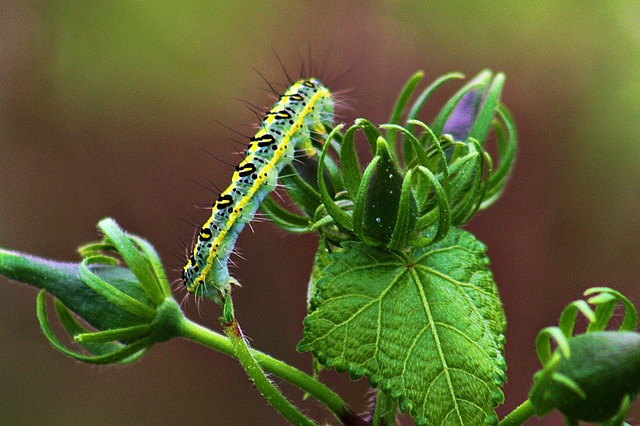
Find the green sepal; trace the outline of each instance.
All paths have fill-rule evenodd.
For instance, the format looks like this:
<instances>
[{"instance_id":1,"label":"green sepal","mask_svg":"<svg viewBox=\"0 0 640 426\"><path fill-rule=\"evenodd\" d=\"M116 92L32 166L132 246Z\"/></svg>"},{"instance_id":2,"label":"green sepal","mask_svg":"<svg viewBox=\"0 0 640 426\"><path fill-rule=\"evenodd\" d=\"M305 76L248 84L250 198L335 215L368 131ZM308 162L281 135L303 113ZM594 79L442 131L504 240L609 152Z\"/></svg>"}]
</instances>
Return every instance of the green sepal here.
<instances>
[{"instance_id":1,"label":"green sepal","mask_svg":"<svg viewBox=\"0 0 640 426\"><path fill-rule=\"evenodd\" d=\"M415 132L415 123L412 122L417 119L417 118L424 105L430 96L443 84L448 81L455 79L460 79L464 78L464 74L453 72L440 76L435 80L426 88L421 92L412 106L407 116L405 127L405 136L403 139L403 156L405 165L409 165L412 164L417 153L419 155L420 151L412 141L408 141L407 137Z\"/></svg>"},{"instance_id":2,"label":"green sepal","mask_svg":"<svg viewBox=\"0 0 640 426\"><path fill-rule=\"evenodd\" d=\"M630 340L636 340L635 347L629 357L633 358L640 354L640 336L633 332L638 324L638 316L635 308L628 298L613 289L602 287L585 290L588 303L596 306L595 311L583 300L573 301L563 310L559 322L559 327L547 327L540 332L536 340L536 352L543 366L542 370L536 373L529 397L532 406L538 415L545 415L555 408L560 407L567 420L567 424L577 424L577 419L588 419L584 416L599 416L603 425L621 425L626 414L629 397L634 397L640 389L640 360L638 360L635 373L631 371L621 372L620 362L629 367L631 364L614 353L616 349L628 349L628 345L615 341L626 340L619 335L635 336ZM619 302L624 308L625 312L616 337L612 337L616 332L602 332L607 327L615 309ZM578 313L582 313L589 321L586 334L572 337L575 322ZM620 391L620 381L626 380L627 384L637 382L634 388L624 388L622 397ZM609 400L608 407L599 406L597 400ZM582 352L577 361L574 351L577 347ZM611 392L603 394L600 392L608 386ZM556 349L552 353L552 339L556 344ZM586 370L592 366L595 372L591 373ZM601 347L604 351L593 356ZM594 387L599 389L599 393L592 392ZM594 341L588 345L582 344L586 341ZM592 404L584 403L590 399ZM595 382L602 379L602 383Z\"/></svg>"},{"instance_id":3,"label":"green sepal","mask_svg":"<svg viewBox=\"0 0 640 426\"><path fill-rule=\"evenodd\" d=\"M150 297L156 304L161 303L163 300L172 296L171 289L163 267L162 263L158 254L154 247L146 240L134 234L126 234L138 247L142 252L146 261L150 266L155 278L152 282L156 284L157 291L152 292L155 295L161 294L165 297L158 297L154 298Z\"/></svg>"},{"instance_id":4,"label":"green sepal","mask_svg":"<svg viewBox=\"0 0 640 426\"><path fill-rule=\"evenodd\" d=\"M125 311L140 318L148 321L153 319L155 315L154 308L125 293L101 278L91 270L89 266L93 258L86 258L79 264L80 277L85 284L112 304L119 307Z\"/></svg>"},{"instance_id":5,"label":"green sepal","mask_svg":"<svg viewBox=\"0 0 640 426\"><path fill-rule=\"evenodd\" d=\"M537 356L542 364L546 365L551 362L553 355L551 348L551 339L554 339L561 354L566 357L570 356L570 348L568 344L568 337L566 337L558 327L546 327L538 333L535 344Z\"/></svg>"},{"instance_id":6,"label":"green sepal","mask_svg":"<svg viewBox=\"0 0 640 426\"><path fill-rule=\"evenodd\" d=\"M595 314L587 302L583 300L576 300L567 305L560 316L558 327L566 338L570 338L573 334L577 312L581 312L590 323L595 320Z\"/></svg>"},{"instance_id":7,"label":"green sepal","mask_svg":"<svg viewBox=\"0 0 640 426\"><path fill-rule=\"evenodd\" d=\"M485 163L486 157L479 143L473 139L469 139L467 142L470 154L476 163L471 166L471 160L468 168L463 168L462 178L460 181L464 188L460 191L461 195L456 201L456 205L452 209L452 221L455 226L459 226L467 222L478 210L482 202L485 191ZM455 195L451 195L454 200Z\"/></svg>"},{"instance_id":8,"label":"green sepal","mask_svg":"<svg viewBox=\"0 0 640 426\"><path fill-rule=\"evenodd\" d=\"M630 408L631 403L631 399L629 395L625 395L618 411L615 415L606 421L602 422L602 426L631 426L630 424L625 422L627 416Z\"/></svg>"},{"instance_id":9,"label":"green sepal","mask_svg":"<svg viewBox=\"0 0 640 426\"><path fill-rule=\"evenodd\" d=\"M362 177L362 173L355 148L355 132L362 127L353 124L345 133L340 150L340 160L343 176L343 180L347 191L351 198L355 199L357 195Z\"/></svg>"},{"instance_id":10,"label":"green sepal","mask_svg":"<svg viewBox=\"0 0 640 426\"><path fill-rule=\"evenodd\" d=\"M430 170L421 166L416 169L428 179L435 193L437 205L437 216L428 213L418 218L416 225L416 231L420 233L430 227L437 221L437 228L434 236L430 238L419 237L411 242L420 247L439 241L447 235L452 224L451 212L448 197L445 190Z\"/></svg>"},{"instance_id":11,"label":"green sepal","mask_svg":"<svg viewBox=\"0 0 640 426\"><path fill-rule=\"evenodd\" d=\"M496 109L499 102L499 98L505 81L505 75L502 73L497 73L491 82L488 88L484 93L485 97L481 109L478 113L474 124L469 133L468 138L472 138L478 141L482 145L484 145L493 121Z\"/></svg>"},{"instance_id":12,"label":"green sepal","mask_svg":"<svg viewBox=\"0 0 640 426\"><path fill-rule=\"evenodd\" d=\"M285 231L298 234L307 233L312 231L312 221L309 217L296 214L281 206L278 202L274 200L272 195L268 195L262 202L259 209L268 217L271 222Z\"/></svg>"},{"instance_id":13,"label":"green sepal","mask_svg":"<svg viewBox=\"0 0 640 426\"><path fill-rule=\"evenodd\" d=\"M545 363L545 367L533 375L533 384L529 393L528 401L530 401L533 410L535 414L541 417L545 416L555 409L555 405L547 398L545 388L553 380L558 363L561 357L559 350L552 354L549 352L549 356ZM567 349L568 347L568 343L566 343ZM537 353L540 357L540 352Z\"/></svg>"},{"instance_id":14,"label":"green sepal","mask_svg":"<svg viewBox=\"0 0 640 426\"><path fill-rule=\"evenodd\" d=\"M619 327L618 331L635 331L638 325L638 314L635 307L628 298L621 293L613 289L606 287L596 287L585 290L584 296L591 296L587 301L592 304L596 305L594 316L595 317L590 323L587 329L588 332L604 330L608 323L618 302L624 307L624 315Z\"/></svg>"},{"instance_id":15,"label":"green sepal","mask_svg":"<svg viewBox=\"0 0 640 426\"><path fill-rule=\"evenodd\" d=\"M317 189L317 170L318 166L314 159L307 159L305 166L306 171L303 173L301 164L295 167L290 164L284 166L279 176L280 182L287 192L291 199L300 210L310 216L322 202L320 195ZM327 186L330 194L334 194L333 184L331 183ZM313 174L313 179L312 184L309 178L309 174Z\"/></svg>"},{"instance_id":16,"label":"green sepal","mask_svg":"<svg viewBox=\"0 0 640 426\"><path fill-rule=\"evenodd\" d=\"M413 151L412 159L417 158L417 164L427 167L429 163L429 158L424 148L417 139L410 131L403 127L395 124L385 124L380 126L381 128L389 130L389 129L393 129L402 133L404 142L403 145L404 146L403 151L404 153L410 147ZM410 165L414 165L412 161L407 161L405 154L405 164Z\"/></svg>"},{"instance_id":17,"label":"green sepal","mask_svg":"<svg viewBox=\"0 0 640 426\"><path fill-rule=\"evenodd\" d=\"M364 233L364 220L366 205L366 200L371 180L380 160L380 156L375 156L365 169L360 184L357 197L354 201L353 214L353 231L358 238L362 241L369 242L367 243L375 245L379 242L369 240L367 236Z\"/></svg>"},{"instance_id":18,"label":"green sepal","mask_svg":"<svg viewBox=\"0 0 640 426\"><path fill-rule=\"evenodd\" d=\"M370 179L366 187L362 220L362 235L368 240L374 241L379 245L386 245L392 242L392 237L397 224L403 186L404 177L397 167L391 156L390 148L387 142L382 136L377 139L376 158L380 158L372 171ZM405 191L408 211L403 212L407 216L400 222L400 226L408 230L415 224L415 213L417 209L411 195L410 191ZM403 244L407 236L405 232L405 235L396 235L396 241L391 245ZM413 220L410 219L411 203L414 211ZM364 187L364 178L360 187Z\"/></svg>"},{"instance_id":19,"label":"green sepal","mask_svg":"<svg viewBox=\"0 0 640 426\"><path fill-rule=\"evenodd\" d=\"M355 120L355 125L361 128L366 138L369 143L373 155L377 155L377 141L382 135L376 126L368 120L363 118L359 118Z\"/></svg>"},{"instance_id":20,"label":"green sepal","mask_svg":"<svg viewBox=\"0 0 640 426\"><path fill-rule=\"evenodd\" d=\"M407 123L421 127L428 138L426 147L427 159L432 156L432 159L421 165L428 168L432 173L441 175L441 183L448 199L450 196L450 174L448 162L440 141L426 124L417 120L412 120ZM425 207L429 198L430 184L424 186L424 180L418 179L418 183L415 192L420 212L424 212Z\"/></svg>"},{"instance_id":21,"label":"green sepal","mask_svg":"<svg viewBox=\"0 0 640 426\"><path fill-rule=\"evenodd\" d=\"M444 83L456 79L464 79L465 75L458 72L452 72L443 75L437 78L428 86L424 89L416 99L409 112L407 115L407 125L413 125L412 120L416 120L419 113L430 96ZM407 129L411 132L416 129L407 127Z\"/></svg>"},{"instance_id":22,"label":"green sepal","mask_svg":"<svg viewBox=\"0 0 640 426\"><path fill-rule=\"evenodd\" d=\"M130 362L131 357L136 359L142 356L150 347L154 343L151 339L147 337L127 345L123 345L121 348L105 354L93 356L84 355L69 349L61 343L53 331L50 324L46 311L46 294L45 290L41 290L38 295L37 300L37 315L40 326L47 339L57 349L67 355L79 361L96 364L109 364L125 362Z\"/></svg>"},{"instance_id":23,"label":"green sepal","mask_svg":"<svg viewBox=\"0 0 640 426\"><path fill-rule=\"evenodd\" d=\"M451 178L450 199L451 207L452 223L456 226L463 224L469 213L469 209L474 209L473 204L477 195L473 188L474 179L478 179L479 170L477 170L479 158L482 154L477 152L471 152L460 159L450 166L449 170Z\"/></svg>"},{"instance_id":24,"label":"green sepal","mask_svg":"<svg viewBox=\"0 0 640 426\"><path fill-rule=\"evenodd\" d=\"M97 342L78 342L75 338L79 335L90 332L77 321L71 311L58 300L54 298L54 305L57 316L59 320L69 335L73 337L78 343L93 355L106 355L122 348L122 344L112 341L95 343ZM145 354L141 350L140 355ZM135 359L131 359L127 361L135 361Z\"/></svg>"},{"instance_id":25,"label":"green sepal","mask_svg":"<svg viewBox=\"0 0 640 426\"><path fill-rule=\"evenodd\" d=\"M415 226L417 219L417 206L411 188L412 170L409 170L402 181L400 198L398 204L398 209L394 228L389 242L387 245L388 248L394 250L401 250L405 248L408 240Z\"/></svg>"},{"instance_id":26,"label":"green sepal","mask_svg":"<svg viewBox=\"0 0 640 426\"><path fill-rule=\"evenodd\" d=\"M353 239L353 229L348 229L340 226L335 221L328 213L326 209L321 205L314 216L314 222L311 229L319 231L322 238L335 244L339 244L340 242ZM336 206L350 215L353 211L353 203L349 200L336 200Z\"/></svg>"},{"instance_id":27,"label":"green sepal","mask_svg":"<svg viewBox=\"0 0 640 426\"><path fill-rule=\"evenodd\" d=\"M142 318L132 314L113 304L84 283L80 277L79 264L58 262L10 251L0 250L0 274L45 290L94 327L100 329L120 328L147 322ZM139 282L129 269L118 266L95 264L91 266L91 272L117 289L138 300L150 303L144 291Z\"/></svg>"},{"instance_id":28,"label":"green sepal","mask_svg":"<svg viewBox=\"0 0 640 426\"><path fill-rule=\"evenodd\" d=\"M43 332L52 345L67 355L85 362L101 364L132 362L144 354L154 343L164 341L179 335L178 324L184 318L180 309L172 298L161 296L166 291L170 295L168 283L157 252L146 240L123 232L113 220L105 219L98 224L105 235L104 241L83 245L79 251L87 256L78 264L60 263L16 253L0 250L0 274L43 288L37 299L37 316ZM67 332L92 355L83 354L67 348L53 333L46 310L46 291L55 296L55 309L59 320ZM73 312L98 331L89 331L74 318ZM111 255L118 253L130 269L121 267L118 259ZM152 298L161 300L157 305Z\"/></svg>"},{"instance_id":29,"label":"green sepal","mask_svg":"<svg viewBox=\"0 0 640 426\"><path fill-rule=\"evenodd\" d=\"M401 124L401 118L407 104L417 85L422 79L424 75L423 71L418 71L412 74L402 89L390 116L389 123L398 125ZM391 154L394 159L398 159L397 152L396 129L392 128L388 128L386 135L386 139L390 145Z\"/></svg>"},{"instance_id":30,"label":"green sepal","mask_svg":"<svg viewBox=\"0 0 640 426\"><path fill-rule=\"evenodd\" d=\"M494 121L494 132L496 135L499 161L497 167L492 173L490 179L488 179L487 188L480 209L484 210L494 203L500 196L513 167L517 145L517 134L514 122L512 116L503 104L499 103L496 110L497 114L502 122ZM503 129L502 124L506 127ZM505 131L507 135L505 138Z\"/></svg>"},{"instance_id":31,"label":"green sepal","mask_svg":"<svg viewBox=\"0 0 640 426\"><path fill-rule=\"evenodd\" d=\"M346 189L344 184L342 171L338 162L332 155L327 155L325 158L324 168L325 166L325 179L330 181L332 188L328 188L333 196L334 195ZM338 158L340 152L343 139L339 130L333 133L331 140L327 140L324 142L329 144L329 148ZM318 189L316 176L309 176L310 182L315 189ZM319 146L317 152L319 153L323 148L324 143ZM314 157L317 168L318 157Z\"/></svg>"},{"instance_id":32,"label":"green sepal","mask_svg":"<svg viewBox=\"0 0 640 426\"><path fill-rule=\"evenodd\" d=\"M104 233L105 237L113 243L125 263L140 283L145 293L154 305L160 304L165 299L167 294L170 294L170 290L163 291L156 275L157 271L151 262L149 262L142 252L135 247L133 242L118 225L112 218L105 218L98 223L98 228ZM162 276L167 283L163 271ZM157 257L154 250L153 254Z\"/></svg>"},{"instance_id":33,"label":"green sepal","mask_svg":"<svg viewBox=\"0 0 640 426\"><path fill-rule=\"evenodd\" d=\"M353 220L351 216L339 208L329 192L325 181L324 170L325 158L332 139L333 135L339 132L343 127L343 125L339 125L334 128L328 136L327 141L324 146L320 156L318 168L318 175L317 177L319 190L322 201L329 215L342 227L350 230L353 229Z\"/></svg>"},{"instance_id":34,"label":"green sepal","mask_svg":"<svg viewBox=\"0 0 640 426\"><path fill-rule=\"evenodd\" d=\"M150 324L142 324L142 325L119 329L108 330L95 332L86 331L85 333L76 334L73 339L79 343L84 345L88 343L100 343L118 341L122 341L144 337L150 334L152 327Z\"/></svg>"},{"instance_id":35,"label":"green sepal","mask_svg":"<svg viewBox=\"0 0 640 426\"><path fill-rule=\"evenodd\" d=\"M78 254L83 258L88 257L92 257L102 255L106 252L113 251L115 250L115 246L108 239L102 239L104 240L90 242L80 246L77 250Z\"/></svg>"}]
</instances>

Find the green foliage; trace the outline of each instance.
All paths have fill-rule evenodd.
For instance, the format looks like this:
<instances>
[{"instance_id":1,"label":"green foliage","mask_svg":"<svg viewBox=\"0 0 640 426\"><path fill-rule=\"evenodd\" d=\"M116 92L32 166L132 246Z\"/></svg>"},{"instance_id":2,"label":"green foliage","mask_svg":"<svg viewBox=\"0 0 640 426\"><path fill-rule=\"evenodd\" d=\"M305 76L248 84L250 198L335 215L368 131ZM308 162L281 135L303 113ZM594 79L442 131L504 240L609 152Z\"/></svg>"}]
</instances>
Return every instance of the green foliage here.
<instances>
[{"instance_id":1,"label":"green foliage","mask_svg":"<svg viewBox=\"0 0 640 426\"><path fill-rule=\"evenodd\" d=\"M400 400L401 409L410 409L418 424L481 424L489 419L491 423L498 423L493 408L503 400L499 386L505 379L505 363L502 355L505 321L496 286L488 269L488 260L484 254L485 247L470 234L460 230L452 230L446 238L437 244L404 252L393 252L355 242L343 243L343 249L328 256L328 265L319 272L310 306L311 313L305 320L304 338L299 346L299 350L311 350L320 362L339 371L348 371L352 378L367 376L372 383Z\"/></svg>"},{"instance_id":2,"label":"green foliage","mask_svg":"<svg viewBox=\"0 0 640 426\"><path fill-rule=\"evenodd\" d=\"M498 424L495 407L504 401L501 387L506 380L504 352L505 317L483 244L461 228L478 211L496 202L503 190L515 159L517 136L512 117L499 99L505 76L485 70L470 80L446 102L430 125L416 118L436 88L461 76L453 72L437 79L411 101L424 73L413 74L400 93L388 123L378 126L361 117L350 127L339 125L313 137L316 151L297 156L297 162L286 168L282 181L296 210L292 211L272 197L263 202L261 208L276 224L292 233L317 232L320 238L311 275L303 337L297 349L313 352L315 373L325 367L348 373L352 379L367 378L376 391L374 404L367 418L359 417L337 395L309 375L250 348L235 316L230 293L224 297L221 322L226 337L186 320L172 296L159 256L146 240L125 232L110 218L99 223L104 239L81 247L82 261L76 264L54 262L0 249L0 274L41 287L37 302L37 317L47 339L55 348L80 361L100 364L133 362L154 345L180 335L237 358L258 390L283 417L294 424L315 424L289 401L269 379L267 372L290 382L321 402L345 425L392 425L398 410L409 412L418 425L465 425ZM631 401L640 392L640 334L636 333L638 314L629 299L614 290L596 287L586 292L590 299L572 302L562 313L558 326L542 329L536 341L536 350L543 367L535 376L529 399L499 423L503 426L518 426L535 414L542 416L557 408L572 426L581 420L601 422L605 426L623 426ZM55 312L62 326L84 352L69 349L54 333L46 306L45 291L55 296ZM362 133L373 158L364 165L355 146L357 133ZM618 304L625 310L618 332L606 330ZM583 313L589 323L585 334L573 336L577 313ZM486 148L494 140L495 150Z\"/></svg>"},{"instance_id":3,"label":"green foliage","mask_svg":"<svg viewBox=\"0 0 640 426\"><path fill-rule=\"evenodd\" d=\"M505 318L483 245L459 227L499 197L512 166L517 140L513 120L499 100L505 76L484 70L456 92L442 108L430 126L416 119L427 101L443 83L462 77L455 73L442 76L411 100L424 74L417 71L404 86L393 109L389 123L377 126L362 117L349 127L342 125L313 135L316 152L299 154L296 162L285 170L281 182L296 209L292 212L274 197L265 200L260 208L278 225L291 233L317 232L320 238L309 291L309 312L299 350L312 350L318 370L322 366L348 372L352 378L366 377L378 390L371 421L377 425L393 423L397 409L410 411L417 424L497 424L494 408L504 400L500 387L506 379L503 354ZM200 340L202 331L186 323L171 294L159 259L149 242L124 232L110 219L99 224L106 238L81 248L82 262L61 268L38 261L39 270L60 269L80 291L71 296L53 286L44 287L58 298L55 312L68 333L91 354L87 355L67 349L51 330L43 292L38 299L38 318L47 338L59 350L82 361L98 363L130 362L142 356L153 344L181 335ZM250 349L235 316L230 294L223 299L222 323L232 345L224 346L215 340L218 348L237 357L258 389L285 418L296 424L311 424L269 381L265 373L275 368ZM325 403L346 425L364 423L345 404L311 378L285 370L283 374ZM357 133L362 133L374 158L364 165L355 146ZM485 146L492 129L497 146L495 160ZM76 320L71 311L87 319L97 330L88 330ZM26 272L13 277L28 280L29 264L19 261ZM36 285L43 284L41 279L30 279Z\"/></svg>"},{"instance_id":4,"label":"green foliage","mask_svg":"<svg viewBox=\"0 0 640 426\"><path fill-rule=\"evenodd\" d=\"M237 357L248 370L258 372L251 377L262 376L259 389L271 389L268 399L286 418L296 424L312 424L293 407L268 381L262 370L282 378L316 398L340 419L360 419L334 392L313 378L290 366L249 348L240 333L229 333L231 340L186 319L171 294L160 260L154 248L144 239L124 232L112 219L107 218L97 224L105 236L103 240L84 245L79 250L84 258L80 263L61 263L0 249L0 274L35 286L42 289L37 298L37 316L44 335L53 347L79 361L96 364L123 364L138 360L155 344L180 336L197 342L226 354ZM46 292L55 295L54 305L57 318L66 331L85 351L71 349L61 341L53 330L46 305ZM89 329L79 321L78 316L96 329ZM127 267L119 266L121 258Z\"/></svg>"},{"instance_id":5,"label":"green foliage","mask_svg":"<svg viewBox=\"0 0 640 426\"><path fill-rule=\"evenodd\" d=\"M482 244L458 228L499 197L513 162L517 138L512 119L498 100L505 76L485 70L462 87L443 107L431 126L415 119L428 99L441 84L461 76L453 73L442 77L422 91L412 105L410 100L424 73L414 73L400 93L388 124L377 127L367 119L359 119L343 133L342 124L329 133L319 160L317 177L322 206L316 210L311 227L322 235L311 284L309 312L299 350L311 350L319 364L348 372L352 378L366 377L380 389L379 397L396 399L402 410L409 409L418 424L463 424L498 423L494 407L502 401L500 386L506 378L503 351L505 318ZM363 167L355 149L356 133L362 131L374 158ZM491 128L497 144L496 162L485 147ZM343 192L329 193L329 188L344 188ZM286 224L286 215L274 218Z\"/></svg>"}]
</instances>

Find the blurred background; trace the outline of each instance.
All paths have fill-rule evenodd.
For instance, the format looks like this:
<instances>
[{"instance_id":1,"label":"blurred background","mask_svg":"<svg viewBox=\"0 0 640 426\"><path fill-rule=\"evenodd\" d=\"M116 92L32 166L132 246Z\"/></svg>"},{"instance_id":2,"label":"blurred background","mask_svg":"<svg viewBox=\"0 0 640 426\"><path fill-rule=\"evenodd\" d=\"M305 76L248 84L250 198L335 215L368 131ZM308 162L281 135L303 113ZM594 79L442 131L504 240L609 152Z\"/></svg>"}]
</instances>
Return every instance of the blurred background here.
<instances>
[{"instance_id":1,"label":"blurred background","mask_svg":"<svg viewBox=\"0 0 640 426\"><path fill-rule=\"evenodd\" d=\"M424 86L442 73L459 70L470 76L487 67L507 74L503 99L515 116L521 142L514 174L501 201L467 225L487 246L509 321L506 352L509 369L501 417L525 399L538 364L533 341L540 328L555 324L563 307L591 286L612 285L639 304L640 262L640 3L632 1L587 2L562 0L499 2L441 1L267 2L190 0L109 2L0 0L0 246L62 260L77 261L75 247L98 236L94 225L104 216L112 216L126 229L154 242L168 266L181 267L195 227L209 215L194 205L209 205L233 173L229 164L239 161L236 131L250 135L258 120L243 101L266 108L274 102L260 74L280 89L288 82L275 53L289 73L297 78L302 63L313 64L320 79L337 81L332 89L343 95L339 119L348 123L358 116L384 123L406 77L421 68L426 74ZM175 340L153 348L141 361L127 367L98 367L80 364L53 350L41 334L35 316L35 289L0 278L0 424L153 424L278 425L284 423L253 388L235 361L186 341ZM287 235L268 223L256 223L237 243L246 260L238 259L235 275L245 286L235 293L237 314L254 346L309 372L311 356L295 352L305 313L305 293L315 245L314 238ZM359 411L366 407L366 385L329 371L322 376ZM217 308L204 301L198 312L192 300L185 305L191 317L216 328ZM459 85L449 83L432 102L423 119L429 120L440 105ZM301 406L317 419L332 420L310 400ZM528 424L560 425L560 417L554 416ZM282 385L289 396L300 402L301 393Z\"/></svg>"}]
</instances>

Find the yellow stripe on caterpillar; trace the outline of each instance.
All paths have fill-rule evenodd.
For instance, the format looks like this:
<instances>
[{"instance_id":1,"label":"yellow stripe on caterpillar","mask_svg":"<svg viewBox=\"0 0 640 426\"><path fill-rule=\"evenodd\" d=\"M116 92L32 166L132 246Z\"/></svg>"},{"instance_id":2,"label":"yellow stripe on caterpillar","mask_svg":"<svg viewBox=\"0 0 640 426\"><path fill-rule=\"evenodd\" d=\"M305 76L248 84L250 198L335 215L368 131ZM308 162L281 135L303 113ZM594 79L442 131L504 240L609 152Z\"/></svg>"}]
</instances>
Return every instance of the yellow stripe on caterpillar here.
<instances>
[{"instance_id":1,"label":"yellow stripe on caterpillar","mask_svg":"<svg viewBox=\"0 0 640 426\"><path fill-rule=\"evenodd\" d=\"M293 160L295 150L304 149L310 156L315 154L310 138L311 132L326 134L324 123L332 121L334 104L330 91L316 78L302 79L292 85L265 116L257 133L251 139L244 159L236 168L229 186L221 194L213 206L211 217L206 221L197 237L196 242L182 273L183 281L188 291L200 296L210 298L221 304L233 284L238 283L229 274L227 265L237 238L246 223L251 220L263 199L276 187L278 175L284 166Z\"/></svg>"}]
</instances>

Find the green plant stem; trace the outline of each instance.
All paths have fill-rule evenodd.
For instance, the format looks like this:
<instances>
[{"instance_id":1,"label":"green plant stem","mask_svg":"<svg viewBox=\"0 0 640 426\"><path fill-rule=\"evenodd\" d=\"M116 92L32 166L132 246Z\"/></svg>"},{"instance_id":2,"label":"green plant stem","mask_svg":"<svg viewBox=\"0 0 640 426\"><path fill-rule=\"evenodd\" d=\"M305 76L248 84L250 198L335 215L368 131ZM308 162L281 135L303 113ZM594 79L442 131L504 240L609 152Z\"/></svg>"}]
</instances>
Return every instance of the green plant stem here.
<instances>
[{"instance_id":1,"label":"green plant stem","mask_svg":"<svg viewBox=\"0 0 640 426\"><path fill-rule=\"evenodd\" d=\"M359 418L336 393L312 377L294 367L282 362L254 349L249 349L250 353L263 370L280 378L306 392L328 408L333 414L345 424L357 425ZM183 337L211 348L230 356L236 357L234 347L228 338L183 317L179 325L179 333Z\"/></svg>"},{"instance_id":2,"label":"green plant stem","mask_svg":"<svg viewBox=\"0 0 640 426\"><path fill-rule=\"evenodd\" d=\"M529 399L528 399L506 416L503 420L499 422L499 426L515 426L522 425L526 421L535 415L534 408L532 404Z\"/></svg>"},{"instance_id":3,"label":"green plant stem","mask_svg":"<svg viewBox=\"0 0 640 426\"><path fill-rule=\"evenodd\" d=\"M396 424L397 401L388 394L379 389L378 389L376 394L375 409L373 413L372 426L392 426Z\"/></svg>"},{"instance_id":4,"label":"green plant stem","mask_svg":"<svg viewBox=\"0 0 640 426\"><path fill-rule=\"evenodd\" d=\"M235 319L224 326L224 331L234 347L235 354L256 387L273 407L286 419L293 425L308 426L314 426L314 422L303 414L280 393L273 383L268 379L252 355L239 326L238 322Z\"/></svg>"}]
</instances>

